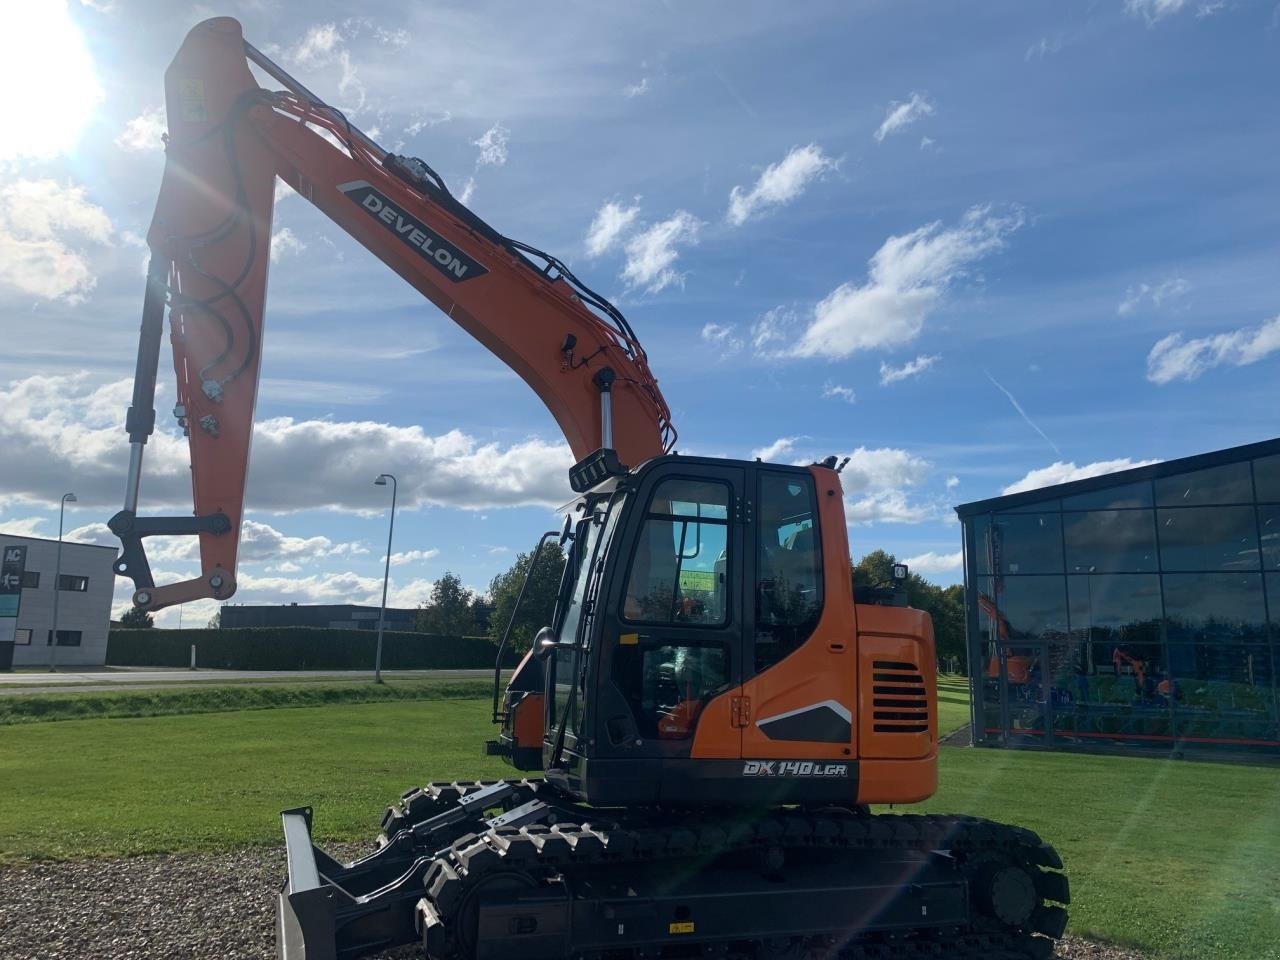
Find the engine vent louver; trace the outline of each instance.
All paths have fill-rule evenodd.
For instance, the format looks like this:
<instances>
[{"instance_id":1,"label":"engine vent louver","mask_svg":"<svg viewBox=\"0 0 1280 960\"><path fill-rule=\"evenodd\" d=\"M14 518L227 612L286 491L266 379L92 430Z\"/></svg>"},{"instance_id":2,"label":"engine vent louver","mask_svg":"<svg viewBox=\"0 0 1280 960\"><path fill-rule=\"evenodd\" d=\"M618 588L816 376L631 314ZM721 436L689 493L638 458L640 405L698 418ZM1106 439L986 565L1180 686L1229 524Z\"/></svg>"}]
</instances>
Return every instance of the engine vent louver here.
<instances>
[{"instance_id":1,"label":"engine vent louver","mask_svg":"<svg viewBox=\"0 0 1280 960\"><path fill-rule=\"evenodd\" d=\"M873 730L877 733L920 733L929 731L928 699L923 677L915 664L897 661L874 660L872 664L873 672Z\"/></svg>"}]
</instances>

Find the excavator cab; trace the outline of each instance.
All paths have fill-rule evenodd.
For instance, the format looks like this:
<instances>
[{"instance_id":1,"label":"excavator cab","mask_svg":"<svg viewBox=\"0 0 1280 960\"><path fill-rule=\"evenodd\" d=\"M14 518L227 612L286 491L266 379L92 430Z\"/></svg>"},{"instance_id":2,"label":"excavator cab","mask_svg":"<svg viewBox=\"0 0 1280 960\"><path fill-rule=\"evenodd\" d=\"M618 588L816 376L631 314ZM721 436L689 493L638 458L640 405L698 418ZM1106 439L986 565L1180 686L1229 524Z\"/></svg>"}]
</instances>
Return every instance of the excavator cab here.
<instances>
[{"instance_id":1,"label":"excavator cab","mask_svg":"<svg viewBox=\"0 0 1280 960\"><path fill-rule=\"evenodd\" d=\"M936 778L931 629L927 616L915 610L853 605L838 475L826 465L803 467L672 455L654 458L631 472L616 465L593 479L573 508L573 541L555 616L508 684L503 734L492 748L522 770L540 766L559 790L591 805L766 806L779 803L859 803L883 796L922 798L932 793ZM884 623L885 634L858 641L859 608L868 622ZM540 752L533 753L534 710L542 710Z\"/></svg>"}]
</instances>

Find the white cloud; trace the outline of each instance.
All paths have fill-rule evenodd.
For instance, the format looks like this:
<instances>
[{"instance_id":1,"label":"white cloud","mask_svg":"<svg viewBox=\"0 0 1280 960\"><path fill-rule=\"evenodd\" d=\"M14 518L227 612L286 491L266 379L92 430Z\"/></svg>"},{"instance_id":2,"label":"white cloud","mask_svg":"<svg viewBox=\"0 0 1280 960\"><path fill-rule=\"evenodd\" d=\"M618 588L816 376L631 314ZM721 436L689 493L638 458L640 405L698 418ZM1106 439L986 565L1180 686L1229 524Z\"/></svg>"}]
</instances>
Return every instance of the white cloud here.
<instances>
[{"instance_id":1,"label":"white cloud","mask_svg":"<svg viewBox=\"0 0 1280 960\"><path fill-rule=\"evenodd\" d=\"M828 382L823 388L821 396L826 399L838 399L850 404L856 403L856 392L852 388L845 386Z\"/></svg>"},{"instance_id":2,"label":"white cloud","mask_svg":"<svg viewBox=\"0 0 1280 960\"><path fill-rule=\"evenodd\" d=\"M1165 302L1185 295L1190 289L1190 284L1182 277L1171 277L1153 286L1146 283L1141 283L1128 287L1124 297L1117 306L1117 313L1121 316L1128 316L1134 313L1145 301L1158 308Z\"/></svg>"},{"instance_id":3,"label":"white cloud","mask_svg":"<svg viewBox=\"0 0 1280 960\"><path fill-rule=\"evenodd\" d=\"M935 140L927 136L922 136L919 145L919 150L925 150L935 145Z\"/></svg>"},{"instance_id":4,"label":"white cloud","mask_svg":"<svg viewBox=\"0 0 1280 960\"><path fill-rule=\"evenodd\" d=\"M751 454L752 458L758 459L768 462L777 462L791 455L794 451L796 442L805 438L801 436L781 437L766 446L753 450Z\"/></svg>"},{"instance_id":5,"label":"white cloud","mask_svg":"<svg viewBox=\"0 0 1280 960\"><path fill-rule=\"evenodd\" d=\"M670 285L683 283L684 275L674 269L681 245L691 245L697 242L701 222L685 210L678 210L671 217L652 226L633 236L625 245L626 263L621 277L629 287L643 287L648 293L655 293Z\"/></svg>"},{"instance_id":6,"label":"white cloud","mask_svg":"<svg viewBox=\"0 0 1280 960\"><path fill-rule=\"evenodd\" d=\"M918 485L926 476L930 468L927 461L905 450L896 448L872 448L859 447L849 454L849 462L842 471L842 481L847 493L892 490Z\"/></svg>"},{"instance_id":7,"label":"white cloud","mask_svg":"<svg viewBox=\"0 0 1280 960\"><path fill-rule=\"evenodd\" d=\"M359 513L382 508L370 484L374 466L398 476L400 503L407 509L432 504L474 509L522 505L559 506L568 499L567 472L574 459L564 442L529 439L503 446L454 430L432 437L419 426L399 427L372 421L297 420L280 416L256 423L246 503L251 509L273 512L328 508ZM7 462L24 464L22 471L0 470L0 498L42 504L71 478L82 505L117 509L127 460L127 440L121 426L132 388L128 379L97 386L85 374L32 376L0 387L0 447ZM187 443L163 418L146 451L143 509L191 507Z\"/></svg>"},{"instance_id":8,"label":"white cloud","mask_svg":"<svg viewBox=\"0 0 1280 960\"><path fill-rule=\"evenodd\" d=\"M0 187L0 287L9 287L29 296L75 304L83 301L96 285L97 279L84 253L78 247L83 243L105 245L112 238L112 223L103 209L88 201L84 187L48 180L17 179Z\"/></svg>"},{"instance_id":9,"label":"white cloud","mask_svg":"<svg viewBox=\"0 0 1280 960\"><path fill-rule=\"evenodd\" d=\"M162 106L145 109L141 115L129 120L121 134L116 137L114 142L120 148L128 152L162 152L164 144L161 138L167 127L165 110Z\"/></svg>"},{"instance_id":10,"label":"white cloud","mask_svg":"<svg viewBox=\"0 0 1280 960\"><path fill-rule=\"evenodd\" d=\"M1005 487L1002 492L1006 495L1082 479L1090 478L1159 462L1158 460L1133 460L1129 458L1121 458L1112 460L1098 461L1078 466L1073 462L1058 461L1048 466L1029 471L1023 478Z\"/></svg>"},{"instance_id":11,"label":"white cloud","mask_svg":"<svg viewBox=\"0 0 1280 960\"><path fill-rule=\"evenodd\" d=\"M423 130L441 124L449 122L453 119L451 111L446 110L441 114L434 116L418 116L404 128L403 134L410 137L415 136Z\"/></svg>"},{"instance_id":12,"label":"white cloud","mask_svg":"<svg viewBox=\"0 0 1280 960\"><path fill-rule=\"evenodd\" d=\"M843 283L814 307L812 319L787 353L792 356L842 358L861 350L884 349L908 343L918 336L928 315L941 303L948 288L967 273L969 267L981 259L1004 248L1009 235L1024 223L1019 209L1004 216L995 215L989 207L975 207L966 212L957 226L945 229L938 220L902 236L891 236L871 258L865 284Z\"/></svg>"},{"instance_id":13,"label":"white cloud","mask_svg":"<svg viewBox=\"0 0 1280 960\"><path fill-rule=\"evenodd\" d=\"M837 167L837 163L825 155L820 147L812 143L802 147L795 147L781 160L766 167L750 190L745 192L739 185L732 188L726 218L733 226L740 226L754 215L766 209L784 204L797 198L812 180Z\"/></svg>"},{"instance_id":14,"label":"white cloud","mask_svg":"<svg viewBox=\"0 0 1280 960\"><path fill-rule=\"evenodd\" d=\"M953 553L938 553L934 551L927 552L902 560L914 573L938 573L955 571L961 568L963 561L963 551L957 551Z\"/></svg>"},{"instance_id":15,"label":"white cloud","mask_svg":"<svg viewBox=\"0 0 1280 960\"><path fill-rule=\"evenodd\" d=\"M46 523L46 518L40 517L27 517L23 518L12 518L0 522L0 532L14 536L35 537L43 537L47 535L42 529Z\"/></svg>"},{"instance_id":16,"label":"white cloud","mask_svg":"<svg viewBox=\"0 0 1280 960\"><path fill-rule=\"evenodd\" d=\"M933 518L936 512L931 505L909 501L905 492L897 490L871 492L856 498L846 498L845 512L848 524L885 523L913 524L925 522Z\"/></svg>"},{"instance_id":17,"label":"white cloud","mask_svg":"<svg viewBox=\"0 0 1280 960\"><path fill-rule=\"evenodd\" d=\"M458 201L464 205L468 205L473 196L476 186L476 181L474 176L470 176L464 183L461 191L458 196Z\"/></svg>"},{"instance_id":18,"label":"white cloud","mask_svg":"<svg viewBox=\"0 0 1280 960\"><path fill-rule=\"evenodd\" d=\"M741 350L744 342L736 335L736 327L711 322L707 322L701 329L700 336L703 341L721 349L723 356L729 356Z\"/></svg>"},{"instance_id":19,"label":"white cloud","mask_svg":"<svg viewBox=\"0 0 1280 960\"><path fill-rule=\"evenodd\" d=\"M276 563L276 569L281 569L292 560L311 562L322 559L337 559L368 555L370 550L360 542L335 542L322 535L307 537L290 536L267 523L247 518L242 521L238 559L241 564ZM148 557L153 562L173 563L196 562L199 558L199 540L194 537L149 537L146 542ZM118 547L119 541L104 522L93 522L67 532L66 539L76 542Z\"/></svg>"},{"instance_id":20,"label":"white cloud","mask_svg":"<svg viewBox=\"0 0 1280 960\"><path fill-rule=\"evenodd\" d=\"M1280 350L1280 314L1255 328L1242 328L1229 332L1184 341L1181 332L1168 335L1154 344L1147 358L1147 380L1157 384L1166 384L1178 379L1193 380L1211 368L1225 365L1242 366L1257 362Z\"/></svg>"},{"instance_id":21,"label":"white cloud","mask_svg":"<svg viewBox=\"0 0 1280 960\"><path fill-rule=\"evenodd\" d=\"M645 95L650 90L648 76L642 77L639 82L628 86L624 88L624 95L629 98L633 98Z\"/></svg>"},{"instance_id":22,"label":"white cloud","mask_svg":"<svg viewBox=\"0 0 1280 960\"><path fill-rule=\"evenodd\" d=\"M417 549L401 552L392 552L391 557L391 567L428 561L440 555L440 550L436 548L429 549ZM386 563L386 554L379 558L382 563Z\"/></svg>"},{"instance_id":23,"label":"white cloud","mask_svg":"<svg viewBox=\"0 0 1280 960\"><path fill-rule=\"evenodd\" d=\"M952 490L959 486L960 482L960 477L953 475L946 478L945 485L947 490Z\"/></svg>"},{"instance_id":24,"label":"white cloud","mask_svg":"<svg viewBox=\"0 0 1280 960\"><path fill-rule=\"evenodd\" d=\"M1195 8L1197 18L1209 16L1223 9L1225 3L1220 0L1202 0L1198 3L1191 0L1125 0L1124 10L1131 16L1143 18L1150 26L1167 17L1178 13L1186 9Z\"/></svg>"},{"instance_id":25,"label":"white cloud","mask_svg":"<svg viewBox=\"0 0 1280 960\"><path fill-rule=\"evenodd\" d=\"M340 96L351 98L353 102L341 108L350 113L355 113L364 107L366 100L366 90L358 75L355 63L346 43L354 34L355 21L345 21L342 27L333 22L318 24L308 29L297 43L282 54L289 65L314 68L337 66L339 70L338 89Z\"/></svg>"},{"instance_id":26,"label":"white cloud","mask_svg":"<svg viewBox=\"0 0 1280 960\"><path fill-rule=\"evenodd\" d=\"M270 259L274 263L284 258L295 256L306 250L306 244L298 238L289 227L284 227L272 234L270 248Z\"/></svg>"},{"instance_id":27,"label":"white cloud","mask_svg":"<svg viewBox=\"0 0 1280 960\"><path fill-rule=\"evenodd\" d=\"M478 139L473 141L473 145L479 148L478 166L489 165L500 167L506 164L508 157L509 131L500 123L495 123Z\"/></svg>"},{"instance_id":28,"label":"white cloud","mask_svg":"<svg viewBox=\"0 0 1280 960\"><path fill-rule=\"evenodd\" d=\"M917 376L931 368L936 361L941 357L937 355L921 355L899 367L894 367L882 361L879 368L880 384L884 386Z\"/></svg>"},{"instance_id":29,"label":"white cloud","mask_svg":"<svg viewBox=\"0 0 1280 960\"><path fill-rule=\"evenodd\" d=\"M1024 60L1030 62L1033 58L1042 59L1053 54L1060 52L1064 44L1063 38L1059 36L1054 38L1043 37L1037 42L1030 45L1025 53Z\"/></svg>"},{"instance_id":30,"label":"white cloud","mask_svg":"<svg viewBox=\"0 0 1280 960\"><path fill-rule=\"evenodd\" d=\"M588 257L596 257L606 252L616 244L624 233L633 225L640 211L639 197L630 207L615 201L608 201L600 207L588 229L585 241L586 250Z\"/></svg>"},{"instance_id":31,"label":"white cloud","mask_svg":"<svg viewBox=\"0 0 1280 960\"><path fill-rule=\"evenodd\" d=\"M892 101L883 121L873 135L877 143L881 142L888 136L901 130L925 116L933 114L935 110L934 106L921 94L913 92L907 101Z\"/></svg>"}]
</instances>

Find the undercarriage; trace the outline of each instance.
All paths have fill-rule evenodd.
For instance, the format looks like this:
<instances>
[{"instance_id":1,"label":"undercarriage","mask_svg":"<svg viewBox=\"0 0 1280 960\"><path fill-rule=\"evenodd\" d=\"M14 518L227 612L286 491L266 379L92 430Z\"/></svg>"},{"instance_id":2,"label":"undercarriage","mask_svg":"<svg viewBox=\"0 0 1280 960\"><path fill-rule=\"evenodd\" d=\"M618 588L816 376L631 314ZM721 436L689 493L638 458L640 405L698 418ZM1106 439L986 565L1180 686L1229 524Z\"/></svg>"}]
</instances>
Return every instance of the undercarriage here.
<instances>
[{"instance_id":1,"label":"undercarriage","mask_svg":"<svg viewBox=\"0 0 1280 960\"><path fill-rule=\"evenodd\" d=\"M584 960L747 956L757 958L839 957L860 960L932 958L1048 958L1065 928L1069 890L1057 853L1030 831L970 817L882 814L840 808L745 811L612 810L585 807L568 801L542 780L433 784L409 792L385 813L377 850L361 860L341 865L311 844L309 809L284 812L289 876L279 896L278 941L281 960L345 960L416 942L432 960L529 960L572 957Z\"/></svg>"}]
</instances>

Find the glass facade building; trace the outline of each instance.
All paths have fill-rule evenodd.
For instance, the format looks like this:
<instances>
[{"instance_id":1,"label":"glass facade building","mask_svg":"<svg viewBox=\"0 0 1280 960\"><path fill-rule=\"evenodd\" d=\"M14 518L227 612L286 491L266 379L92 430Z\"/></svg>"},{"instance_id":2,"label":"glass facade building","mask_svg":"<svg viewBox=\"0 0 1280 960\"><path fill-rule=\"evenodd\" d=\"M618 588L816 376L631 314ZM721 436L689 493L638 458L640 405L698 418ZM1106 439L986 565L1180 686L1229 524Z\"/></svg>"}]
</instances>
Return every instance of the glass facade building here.
<instances>
[{"instance_id":1,"label":"glass facade building","mask_svg":"<svg viewBox=\"0 0 1280 960\"><path fill-rule=\"evenodd\" d=\"M1179 751L1233 750L1280 751L1276 673L1280 663L1280 439L963 505L956 508L963 525L970 671L974 692L974 742L987 745L1101 746Z\"/></svg>"}]
</instances>

